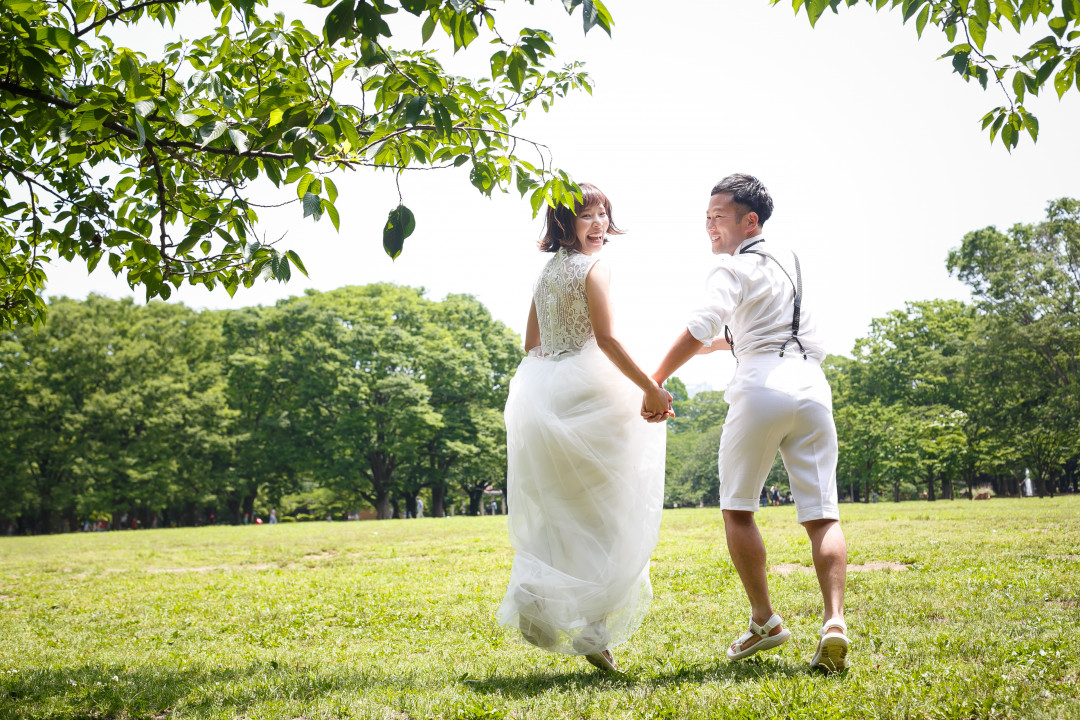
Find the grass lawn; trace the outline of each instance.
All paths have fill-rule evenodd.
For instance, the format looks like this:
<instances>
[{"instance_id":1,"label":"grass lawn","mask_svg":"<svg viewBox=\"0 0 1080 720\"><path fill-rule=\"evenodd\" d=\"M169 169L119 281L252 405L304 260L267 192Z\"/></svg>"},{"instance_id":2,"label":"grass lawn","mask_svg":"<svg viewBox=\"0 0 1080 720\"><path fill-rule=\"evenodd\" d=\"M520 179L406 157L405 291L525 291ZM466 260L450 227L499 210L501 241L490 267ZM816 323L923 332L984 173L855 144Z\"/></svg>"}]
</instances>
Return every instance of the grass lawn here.
<instances>
[{"instance_id":1,"label":"grass lawn","mask_svg":"<svg viewBox=\"0 0 1080 720\"><path fill-rule=\"evenodd\" d=\"M780 649L731 665L723 649L745 626L749 610L725 548L719 510L667 510L652 569L656 601L640 632L615 652L626 674L608 679L579 658L551 655L527 646L492 619L508 578L511 556L503 517L164 530L0 539L0 718L376 718L386 720L433 718L1080 718L1080 497L1060 498L841 506L852 566L847 588L847 617L853 639L852 668L840 676L822 676L807 669L820 619L820 602L806 538L789 507L763 509L758 515L769 553L774 604L795 637Z\"/></svg>"}]
</instances>

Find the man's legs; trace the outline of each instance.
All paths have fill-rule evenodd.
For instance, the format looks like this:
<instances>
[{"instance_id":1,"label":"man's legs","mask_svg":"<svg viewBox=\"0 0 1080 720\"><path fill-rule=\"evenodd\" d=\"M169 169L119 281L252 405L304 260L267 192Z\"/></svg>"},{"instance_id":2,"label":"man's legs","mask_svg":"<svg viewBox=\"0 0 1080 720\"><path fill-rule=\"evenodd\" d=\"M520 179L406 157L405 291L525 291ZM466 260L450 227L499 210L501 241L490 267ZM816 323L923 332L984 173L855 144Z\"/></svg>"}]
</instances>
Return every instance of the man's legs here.
<instances>
[{"instance_id":1,"label":"man's legs","mask_svg":"<svg viewBox=\"0 0 1080 720\"><path fill-rule=\"evenodd\" d=\"M843 616L843 604L846 575L846 542L838 521L833 518L803 522L811 541L813 557L824 604L824 615L820 641L811 662L811 667L829 672L843 671L847 666L847 656L850 644Z\"/></svg>"},{"instance_id":2,"label":"man's legs","mask_svg":"<svg viewBox=\"0 0 1080 720\"><path fill-rule=\"evenodd\" d=\"M843 605L846 577L847 554L845 537L838 521L831 519L821 519L803 523L811 542L813 560L823 598L824 608L823 624L827 627L830 620L843 620ZM838 626L830 629L838 631L842 628Z\"/></svg>"},{"instance_id":3,"label":"man's legs","mask_svg":"<svg viewBox=\"0 0 1080 720\"><path fill-rule=\"evenodd\" d=\"M748 511L724 510L725 531L728 549L751 605L753 623L764 625L773 614L767 586L766 551L752 512ZM741 649L749 648L761 640L758 636L753 635L741 645ZM783 631L779 625L771 630L770 635L775 635Z\"/></svg>"}]
</instances>

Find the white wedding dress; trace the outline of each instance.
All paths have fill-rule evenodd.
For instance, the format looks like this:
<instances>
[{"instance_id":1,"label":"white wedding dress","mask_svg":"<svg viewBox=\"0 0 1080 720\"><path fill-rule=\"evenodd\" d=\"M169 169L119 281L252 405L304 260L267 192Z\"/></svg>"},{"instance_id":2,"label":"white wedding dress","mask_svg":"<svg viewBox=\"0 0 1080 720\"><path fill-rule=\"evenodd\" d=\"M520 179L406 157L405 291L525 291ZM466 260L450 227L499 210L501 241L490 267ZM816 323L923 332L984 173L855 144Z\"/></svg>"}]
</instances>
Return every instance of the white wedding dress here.
<instances>
[{"instance_id":1,"label":"white wedding dress","mask_svg":"<svg viewBox=\"0 0 1080 720\"><path fill-rule=\"evenodd\" d=\"M519 629L526 641L550 651L572 654L596 653L624 642L638 628L652 600L648 561L657 541L663 500L666 424L647 424L640 416L642 392L607 359L597 346L592 332L585 289L586 277L597 257L563 248L547 263L533 291L542 344L522 361L510 385L505 415L507 433L509 532L515 553L509 585L497 615L500 624Z\"/></svg>"}]
</instances>

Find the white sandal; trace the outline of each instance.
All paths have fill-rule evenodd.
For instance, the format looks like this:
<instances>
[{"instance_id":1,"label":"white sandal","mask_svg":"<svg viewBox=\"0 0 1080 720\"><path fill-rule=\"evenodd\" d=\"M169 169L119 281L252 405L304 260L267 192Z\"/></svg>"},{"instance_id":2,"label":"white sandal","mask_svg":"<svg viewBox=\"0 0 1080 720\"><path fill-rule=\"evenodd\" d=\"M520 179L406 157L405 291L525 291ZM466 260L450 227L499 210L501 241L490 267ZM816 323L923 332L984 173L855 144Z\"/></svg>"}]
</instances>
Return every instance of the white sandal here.
<instances>
[{"instance_id":1,"label":"white sandal","mask_svg":"<svg viewBox=\"0 0 1080 720\"><path fill-rule=\"evenodd\" d=\"M824 623L819 632L821 636L817 649L810 663L811 667L829 672L841 672L847 667L846 658L850 644L847 634L847 624L841 619L834 619ZM826 631L831 628L839 628L843 632Z\"/></svg>"},{"instance_id":2,"label":"white sandal","mask_svg":"<svg viewBox=\"0 0 1080 720\"><path fill-rule=\"evenodd\" d=\"M726 653L729 660L738 660L752 655L760 651L776 647L788 641L792 635L786 628L773 636L769 633L783 622L782 618L774 612L764 625L755 624L751 615L748 630L733 643L740 650L733 650L733 646L729 646ZM756 636L760 639L751 646L744 648L744 643Z\"/></svg>"}]
</instances>

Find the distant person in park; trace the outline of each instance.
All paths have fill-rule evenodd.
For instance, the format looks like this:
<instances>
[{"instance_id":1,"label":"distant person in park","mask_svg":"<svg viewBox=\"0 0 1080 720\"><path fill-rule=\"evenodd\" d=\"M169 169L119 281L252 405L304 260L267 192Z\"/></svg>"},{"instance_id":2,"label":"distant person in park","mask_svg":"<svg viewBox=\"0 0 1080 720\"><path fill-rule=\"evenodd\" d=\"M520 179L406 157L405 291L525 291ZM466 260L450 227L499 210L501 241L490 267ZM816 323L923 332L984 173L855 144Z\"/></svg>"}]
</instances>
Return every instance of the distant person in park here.
<instances>
[{"instance_id":1,"label":"distant person in park","mask_svg":"<svg viewBox=\"0 0 1080 720\"><path fill-rule=\"evenodd\" d=\"M416 498L416 518L423 518L424 503L420 498Z\"/></svg>"},{"instance_id":2,"label":"distant person in park","mask_svg":"<svg viewBox=\"0 0 1080 720\"><path fill-rule=\"evenodd\" d=\"M849 644L843 611L847 556L845 538L839 523L836 482L837 440L832 413L831 389L820 366L825 355L814 317L814 293L803 303L803 271L796 253L767 242L762 228L773 212L773 202L765 186L753 176L739 174L726 177L712 189L706 212L706 228L717 261L708 276L705 300L670 349L652 379L661 384L695 354L720 348L731 349L737 360L737 370L724 395L730 407L722 430L719 453L719 488L728 548L752 607L748 630L727 649L727 657L734 661L780 645L791 637L780 616L773 612L767 584L766 551L754 518L762 488L779 449L789 476L798 519L811 539L813 560L824 602L823 624L811 666L828 671L845 669ZM646 396L641 413L649 420L661 421Z\"/></svg>"},{"instance_id":3,"label":"distant person in park","mask_svg":"<svg viewBox=\"0 0 1080 720\"><path fill-rule=\"evenodd\" d=\"M269 513L269 524L273 525L279 523L276 515L276 510L272 508Z\"/></svg>"},{"instance_id":4,"label":"distant person in park","mask_svg":"<svg viewBox=\"0 0 1080 720\"><path fill-rule=\"evenodd\" d=\"M618 669L611 649L629 638L638 627L652 600L648 561L657 541L663 498L665 435L663 426L644 423L639 413L642 394L651 413L667 413L671 396L641 370L614 335L609 292L609 267L598 257L609 236L622 233L614 223L608 198L594 185L581 184L582 198L574 208L548 208L540 250L553 254L535 283L525 338L526 353L511 383L505 413L507 436L509 531L515 553L509 585L497 615L501 624L519 629L527 642L551 652L580 655L605 672Z\"/></svg>"}]
</instances>

